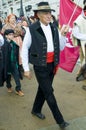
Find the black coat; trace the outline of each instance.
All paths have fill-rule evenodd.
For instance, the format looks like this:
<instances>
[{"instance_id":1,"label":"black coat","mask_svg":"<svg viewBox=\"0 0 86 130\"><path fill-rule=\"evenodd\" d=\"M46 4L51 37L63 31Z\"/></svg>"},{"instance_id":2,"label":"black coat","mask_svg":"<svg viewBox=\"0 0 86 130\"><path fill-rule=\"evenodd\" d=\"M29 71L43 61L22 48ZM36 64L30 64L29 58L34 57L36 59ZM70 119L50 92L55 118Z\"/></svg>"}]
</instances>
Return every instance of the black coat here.
<instances>
[{"instance_id":1,"label":"black coat","mask_svg":"<svg viewBox=\"0 0 86 130\"><path fill-rule=\"evenodd\" d=\"M0 70L0 86L3 86L4 82L5 80L6 82L7 72L8 69L7 69L9 61L8 54L8 44L6 43L5 42L3 46L1 46L0 59L0 67L1 65Z\"/></svg>"}]
</instances>

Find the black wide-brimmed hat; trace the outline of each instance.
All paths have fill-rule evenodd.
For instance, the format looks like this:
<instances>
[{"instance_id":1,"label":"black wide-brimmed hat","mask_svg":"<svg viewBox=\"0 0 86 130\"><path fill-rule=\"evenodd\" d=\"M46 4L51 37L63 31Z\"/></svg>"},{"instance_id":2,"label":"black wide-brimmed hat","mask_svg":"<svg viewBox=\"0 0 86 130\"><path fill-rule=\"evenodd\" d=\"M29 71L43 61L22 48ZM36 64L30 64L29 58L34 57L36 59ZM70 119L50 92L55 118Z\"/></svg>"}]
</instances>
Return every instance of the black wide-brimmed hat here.
<instances>
[{"instance_id":1,"label":"black wide-brimmed hat","mask_svg":"<svg viewBox=\"0 0 86 130\"><path fill-rule=\"evenodd\" d=\"M48 2L41 2L37 4L37 9L32 10L35 12L41 11L46 12L50 11L48 12L53 11L55 12L55 10L50 8L50 6Z\"/></svg>"}]
</instances>

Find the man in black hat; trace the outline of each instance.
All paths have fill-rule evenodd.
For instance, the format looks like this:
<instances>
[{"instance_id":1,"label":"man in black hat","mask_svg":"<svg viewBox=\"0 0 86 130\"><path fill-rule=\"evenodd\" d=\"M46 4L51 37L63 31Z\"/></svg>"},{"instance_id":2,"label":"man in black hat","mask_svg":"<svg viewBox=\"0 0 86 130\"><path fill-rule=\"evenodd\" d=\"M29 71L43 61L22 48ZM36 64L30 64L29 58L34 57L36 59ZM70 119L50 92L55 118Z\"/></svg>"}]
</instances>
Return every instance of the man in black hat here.
<instances>
[{"instance_id":1,"label":"man in black hat","mask_svg":"<svg viewBox=\"0 0 86 130\"><path fill-rule=\"evenodd\" d=\"M65 36L68 30L68 26L65 26L61 31L62 36L59 44L59 36L57 28L54 24L51 23L51 11L55 11L52 9L51 9L48 3L49 2L40 2L37 7L38 8L33 11L37 14L38 20L28 28L26 28L26 33L24 39L22 50L22 57L23 65L25 73L24 73L27 78L29 79L31 78L31 74L30 70L28 66L28 47L29 49L29 61L32 65L33 63L35 73L38 83L38 89L36 97L34 103L32 111L32 114L36 116L41 119L45 119L45 115L44 115L41 113L44 102L46 101L54 117L54 118L61 128L64 128L68 126L69 124L66 122L65 122L63 117L58 107L54 94L54 90L52 86L54 76L58 67L59 61L59 55L60 49L63 49L65 45L66 41Z\"/></svg>"},{"instance_id":2,"label":"man in black hat","mask_svg":"<svg viewBox=\"0 0 86 130\"><path fill-rule=\"evenodd\" d=\"M81 65L80 69L77 74L76 80L78 81L82 73L81 70L82 72L82 68L86 61L85 62L86 56L85 48L86 42L86 0L84 0L83 3L84 6L81 13L76 19L74 22L74 25L72 33L73 34L73 38L75 42L75 44L79 43L80 47L80 59ZM85 90L86 90L86 81L84 80L85 84L81 87ZM83 72L85 72L84 70Z\"/></svg>"}]
</instances>

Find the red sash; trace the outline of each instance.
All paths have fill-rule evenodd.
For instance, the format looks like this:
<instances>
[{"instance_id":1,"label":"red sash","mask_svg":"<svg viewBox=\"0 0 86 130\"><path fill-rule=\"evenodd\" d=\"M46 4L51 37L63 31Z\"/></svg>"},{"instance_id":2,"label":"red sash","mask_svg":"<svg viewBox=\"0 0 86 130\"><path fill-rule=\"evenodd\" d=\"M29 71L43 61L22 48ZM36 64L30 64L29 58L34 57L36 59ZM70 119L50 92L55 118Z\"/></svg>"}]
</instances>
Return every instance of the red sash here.
<instances>
[{"instance_id":1,"label":"red sash","mask_svg":"<svg viewBox=\"0 0 86 130\"><path fill-rule=\"evenodd\" d=\"M54 52L48 52L47 55L47 63L50 63L54 61Z\"/></svg>"},{"instance_id":2,"label":"red sash","mask_svg":"<svg viewBox=\"0 0 86 130\"><path fill-rule=\"evenodd\" d=\"M54 61L54 52L48 52L47 55L47 63L55 62ZM53 71L55 75L58 69L58 64L57 67L56 65Z\"/></svg>"}]
</instances>

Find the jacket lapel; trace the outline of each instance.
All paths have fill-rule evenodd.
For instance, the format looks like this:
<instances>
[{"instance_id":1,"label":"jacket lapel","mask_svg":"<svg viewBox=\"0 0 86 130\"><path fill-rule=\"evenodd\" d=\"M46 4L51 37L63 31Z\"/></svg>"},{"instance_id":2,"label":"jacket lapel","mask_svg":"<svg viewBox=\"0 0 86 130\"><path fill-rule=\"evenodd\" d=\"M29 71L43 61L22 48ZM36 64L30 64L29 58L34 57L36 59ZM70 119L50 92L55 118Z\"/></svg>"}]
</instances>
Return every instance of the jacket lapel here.
<instances>
[{"instance_id":1,"label":"jacket lapel","mask_svg":"<svg viewBox=\"0 0 86 130\"><path fill-rule=\"evenodd\" d=\"M36 31L43 37L45 38L45 35L40 25L40 23L41 22L37 21Z\"/></svg>"},{"instance_id":2,"label":"jacket lapel","mask_svg":"<svg viewBox=\"0 0 86 130\"><path fill-rule=\"evenodd\" d=\"M37 25L36 29L37 31L41 36L45 38L45 35L40 25L40 23L41 22L37 21ZM52 32L53 39L54 41L55 33L55 29L52 23L50 23L51 30Z\"/></svg>"}]
</instances>

